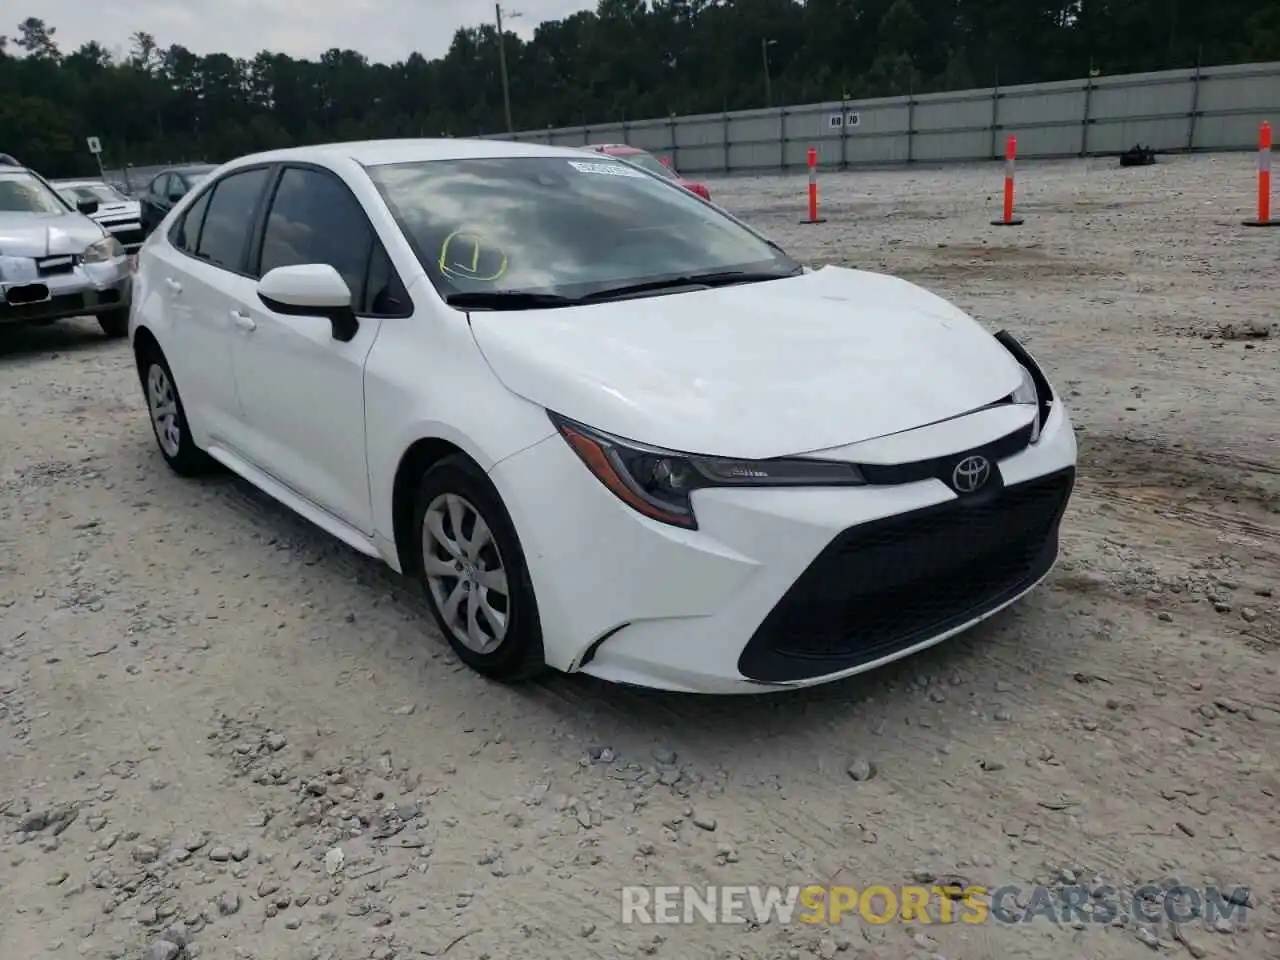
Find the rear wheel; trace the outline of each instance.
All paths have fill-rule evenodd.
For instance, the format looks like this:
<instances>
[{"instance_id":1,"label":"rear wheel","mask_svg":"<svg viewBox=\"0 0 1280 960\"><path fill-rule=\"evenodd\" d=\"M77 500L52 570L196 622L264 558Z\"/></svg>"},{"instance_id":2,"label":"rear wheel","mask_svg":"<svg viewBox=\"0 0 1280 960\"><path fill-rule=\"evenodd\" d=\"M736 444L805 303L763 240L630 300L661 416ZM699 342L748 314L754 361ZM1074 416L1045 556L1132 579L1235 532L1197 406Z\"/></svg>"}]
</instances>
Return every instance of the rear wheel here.
<instances>
[{"instance_id":1,"label":"rear wheel","mask_svg":"<svg viewBox=\"0 0 1280 960\"><path fill-rule=\"evenodd\" d=\"M497 493L484 473L464 456L449 456L429 469L422 477L416 503L414 530L418 532L418 570L437 624L460 659L482 674L501 681L523 680L545 670L542 636L535 594L517 533Z\"/></svg>"},{"instance_id":2,"label":"rear wheel","mask_svg":"<svg viewBox=\"0 0 1280 960\"><path fill-rule=\"evenodd\" d=\"M128 333L129 317L129 308L119 308L98 315L97 320L104 334L109 338L116 339L125 337Z\"/></svg>"},{"instance_id":3,"label":"rear wheel","mask_svg":"<svg viewBox=\"0 0 1280 960\"><path fill-rule=\"evenodd\" d=\"M152 347L139 357L139 368L154 434L163 457L175 472L183 476L194 476L209 472L216 463L194 443L179 392L167 363L158 348Z\"/></svg>"}]
</instances>

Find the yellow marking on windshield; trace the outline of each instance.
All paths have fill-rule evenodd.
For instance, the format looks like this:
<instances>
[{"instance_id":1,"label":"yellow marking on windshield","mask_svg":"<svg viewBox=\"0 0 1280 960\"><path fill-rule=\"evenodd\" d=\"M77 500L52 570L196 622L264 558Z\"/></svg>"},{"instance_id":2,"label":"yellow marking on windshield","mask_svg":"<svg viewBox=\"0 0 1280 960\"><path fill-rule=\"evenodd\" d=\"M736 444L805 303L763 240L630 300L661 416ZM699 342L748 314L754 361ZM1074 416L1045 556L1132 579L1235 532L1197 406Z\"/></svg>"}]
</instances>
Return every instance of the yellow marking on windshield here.
<instances>
[{"instance_id":1,"label":"yellow marking on windshield","mask_svg":"<svg viewBox=\"0 0 1280 960\"><path fill-rule=\"evenodd\" d=\"M459 229L446 237L441 245L437 262L441 273L452 279L462 279L483 282L496 282L507 272L509 261L506 252L489 244L481 234L465 229ZM470 251L456 249L458 243L470 244ZM482 259L496 261L482 269Z\"/></svg>"}]
</instances>

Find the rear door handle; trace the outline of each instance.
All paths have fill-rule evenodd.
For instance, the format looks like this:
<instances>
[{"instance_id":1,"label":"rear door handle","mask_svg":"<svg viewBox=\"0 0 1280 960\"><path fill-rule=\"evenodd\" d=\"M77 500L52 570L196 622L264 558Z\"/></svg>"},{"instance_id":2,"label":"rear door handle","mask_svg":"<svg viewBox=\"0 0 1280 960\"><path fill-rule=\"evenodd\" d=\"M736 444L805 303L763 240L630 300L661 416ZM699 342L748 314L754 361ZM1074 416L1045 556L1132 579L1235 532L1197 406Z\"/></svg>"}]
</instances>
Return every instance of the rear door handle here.
<instances>
[{"instance_id":1,"label":"rear door handle","mask_svg":"<svg viewBox=\"0 0 1280 960\"><path fill-rule=\"evenodd\" d=\"M237 327L247 331L253 331L256 327L256 323L251 316L236 310L232 310L231 315Z\"/></svg>"},{"instance_id":2,"label":"rear door handle","mask_svg":"<svg viewBox=\"0 0 1280 960\"><path fill-rule=\"evenodd\" d=\"M166 283L173 292L178 293L182 292L182 287L180 283L172 278L166 278Z\"/></svg>"}]
</instances>

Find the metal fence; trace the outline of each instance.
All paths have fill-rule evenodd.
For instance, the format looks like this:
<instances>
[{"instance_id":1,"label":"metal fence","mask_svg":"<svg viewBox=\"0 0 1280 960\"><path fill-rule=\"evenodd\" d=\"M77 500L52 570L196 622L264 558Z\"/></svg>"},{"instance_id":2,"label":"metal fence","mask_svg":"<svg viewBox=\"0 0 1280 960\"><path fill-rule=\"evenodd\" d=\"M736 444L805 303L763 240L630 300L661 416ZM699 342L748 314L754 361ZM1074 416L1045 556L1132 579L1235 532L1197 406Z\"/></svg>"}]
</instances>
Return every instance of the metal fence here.
<instances>
[{"instance_id":1,"label":"metal fence","mask_svg":"<svg viewBox=\"0 0 1280 960\"><path fill-rule=\"evenodd\" d=\"M135 193L144 189L155 175L167 167L163 165L155 165L151 166L130 166L123 168L104 169L104 173L107 179L128 185Z\"/></svg>"},{"instance_id":2,"label":"metal fence","mask_svg":"<svg viewBox=\"0 0 1280 960\"><path fill-rule=\"evenodd\" d=\"M834 102L749 111L602 124L495 135L489 138L572 146L619 141L670 157L673 165L684 172L731 173L804 167L809 146L815 147L822 166L980 160L1002 157L1007 136L1017 136L1018 157L1047 158L1119 153L1140 143L1161 152L1256 149L1260 122L1280 118L1280 62L1157 72L900 97Z\"/></svg>"}]
</instances>

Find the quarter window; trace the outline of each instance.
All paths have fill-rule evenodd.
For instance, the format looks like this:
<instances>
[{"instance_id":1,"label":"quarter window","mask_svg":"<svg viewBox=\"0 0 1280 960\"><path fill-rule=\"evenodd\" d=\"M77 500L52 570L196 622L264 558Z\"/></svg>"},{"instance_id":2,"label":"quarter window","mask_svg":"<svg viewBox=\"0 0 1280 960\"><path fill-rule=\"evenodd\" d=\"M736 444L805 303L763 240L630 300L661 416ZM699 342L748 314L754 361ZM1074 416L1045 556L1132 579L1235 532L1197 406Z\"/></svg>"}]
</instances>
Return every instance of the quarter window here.
<instances>
[{"instance_id":1,"label":"quarter window","mask_svg":"<svg viewBox=\"0 0 1280 960\"><path fill-rule=\"evenodd\" d=\"M229 174L213 185L196 251L196 256L222 268L238 272L242 270L246 245L259 199L268 177L267 167Z\"/></svg>"},{"instance_id":2,"label":"quarter window","mask_svg":"<svg viewBox=\"0 0 1280 960\"><path fill-rule=\"evenodd\" d=\"M206 213L212 191L206 191L194 201L175 228L170 240L175 247L190 255L196 255L196 247L200 234L200 229Z\"/></svg>"}]
</instances>

